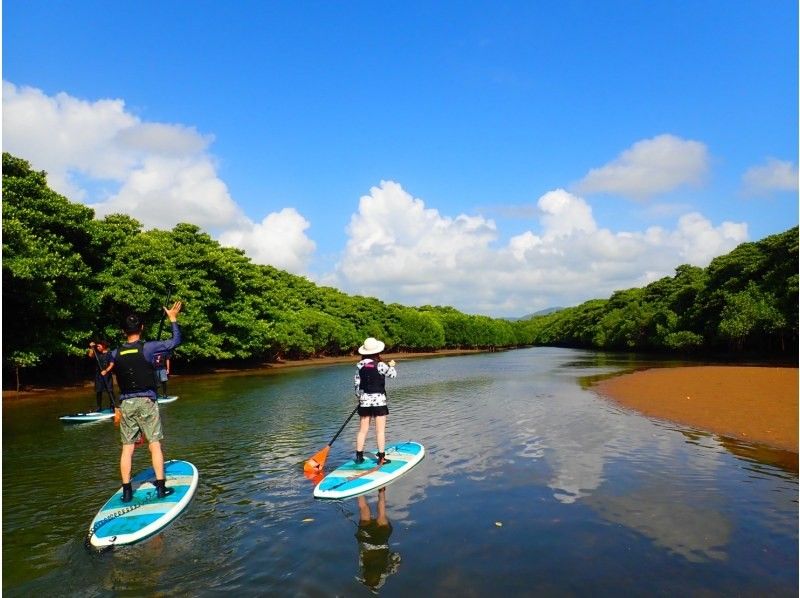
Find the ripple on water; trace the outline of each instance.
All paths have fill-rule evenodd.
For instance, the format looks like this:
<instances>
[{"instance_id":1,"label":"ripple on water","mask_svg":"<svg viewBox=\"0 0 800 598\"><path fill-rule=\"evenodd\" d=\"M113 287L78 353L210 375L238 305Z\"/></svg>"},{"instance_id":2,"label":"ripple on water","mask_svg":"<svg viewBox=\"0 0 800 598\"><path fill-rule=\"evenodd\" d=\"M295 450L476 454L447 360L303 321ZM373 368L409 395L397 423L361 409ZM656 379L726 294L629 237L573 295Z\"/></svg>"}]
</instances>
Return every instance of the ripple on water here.
<instances>
[{"instance_id":1,"label":"ripple on water","mask_svg":"<svg viewBox=\"0 0 800 598\"><path fill-rule=\"evenodd\" d=\"M771 463L751 447L622 411L583 388L575 377L608 372L622 366L617 358L563 349L532 349L457 358L399 361L399 377L389 382L388 442L415 440L424 444L428 455L413 471L385 489L386 513L394 528L388 546L399 557L399 569L385 577L382 592L403 597L424 590L432 595L613 594L797 594L797 473ZM118 482L118 430L111 425L66 430L56 418L71 405L51 405L25 411L4 403L3 520L4 592L10 595L290 595L366 595L357 529L364 504L375 518L379 495L344 501L316 501L302 472L302 462L324 447L354 408L352 364L267 376L237 376L175 381L182 399L163 410L166 456L191 460L201 472L195 502L166 532L143 544L91 558L80 545L95 512ZM354 417L331 448L327 470L351 456L358 423ZM136 455L136 471L149 464L146 450Z\"/></svg>"}]
</instances>

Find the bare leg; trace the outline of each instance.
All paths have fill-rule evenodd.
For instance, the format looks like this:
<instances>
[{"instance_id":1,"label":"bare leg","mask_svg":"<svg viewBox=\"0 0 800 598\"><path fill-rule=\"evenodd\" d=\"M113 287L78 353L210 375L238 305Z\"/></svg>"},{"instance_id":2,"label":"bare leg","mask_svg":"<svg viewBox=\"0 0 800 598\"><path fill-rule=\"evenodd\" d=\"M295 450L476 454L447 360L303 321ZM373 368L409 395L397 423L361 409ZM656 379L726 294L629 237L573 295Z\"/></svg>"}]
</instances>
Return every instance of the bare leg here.
<instances>
[{"instance_id":1,"label":"bare leg","mask_svg":"<svg viewBox=\"0 0 800 598\"><path fill-rule=\"evenodd\" d=\"M360 416L360 425L359 430L357 434L357 438L356 451L363 451L366 439L369 430L370 416Z\"/></svg>"},{"instance_id":2,"label":"bare leg","mask_svg":"<svg viewBox=\"0 0 800 598\"><path fill-rule=\"evenodd\" d=\"M386 491L385 487L379 490L378 494L377 517L377 523L382 526L386 526L389 522L386 513L386 504L385 491Z\"/></svg>"},{"instance_id":3,"label":"bare leg","mask_svg":"<svg viewBox=\"0 0 800 598\"><path fill-rule=\"evenodd\" d=\"M129 484L131 479L132 460L134 449L134 444L124 444L122 447L122 451L120 461L120 471L123 484Z\"/></svg>"},{"instance_id":4,"label":"bare leg","mask_svg":"<svg viewBox=\"0 0 800 598\"><path fill-rule=\"evenodd\" d=\"M385 449L385 432L386 420L387 416L376 416L375 421L377 448L378 452L383 453Z\"/></svg>"},{"instance_id":5,"label":"bare leg","mask_svg":"<svg viewBox=\"0 0 800 598\"><path fill-rule=\"evenodd\" d=\"M149 449L151 454L152 464L156 475L156 479L161 480L165 479L164 470L164 461L160 441L154 441L149 444Z\"/></svg>"},{"instance_id":6,"label":"bare leg","mask_svg":"<svg viewBox=\"0 0 800 598\"><path fill-rule=\"evenodd\" d=\"M371 512L368 504L365 497L363 495L358 497L359 515L359 523L364 524L369 523L371 519Z\"/></svg>"}]
</instances>

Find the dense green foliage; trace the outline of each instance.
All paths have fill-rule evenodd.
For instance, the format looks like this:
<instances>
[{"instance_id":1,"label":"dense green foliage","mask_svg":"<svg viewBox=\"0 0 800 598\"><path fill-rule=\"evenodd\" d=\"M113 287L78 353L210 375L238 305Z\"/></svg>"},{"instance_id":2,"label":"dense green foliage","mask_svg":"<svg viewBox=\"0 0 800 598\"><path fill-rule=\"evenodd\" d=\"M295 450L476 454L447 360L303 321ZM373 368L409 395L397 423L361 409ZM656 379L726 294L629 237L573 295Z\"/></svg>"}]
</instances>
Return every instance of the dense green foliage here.
<instances>
[{"instance_id":1,"label":"dense green foliage","mask_svg":"<svg viewBox=\"0 0 800 598\"><path fill-rule=\"evenodd\" d=\"M118 325L129 310L144 314L148 322L146 338L156 338L161 320L160 308L169 293L185 302L181 322L185 337L178 356L187 363L212 364L351 354L367 335L383 339L390 350L422 351L449 348L490 348L537 344L632 350L733 350L794 351L797 343L797 229L743 246L714 260L706 269L680 265L673 278L665 278L643 288L620 291L607 300L595 300L550 314L516 322L462 313L450 307L432 306L414 308L346 294L274 268L253 263L240 250L223 247L195 225L179 224L169 231L146 230L133 218L117 214L96 221L92 209L71 202L47 187L45 173L33 171L26 161L3 153L3 374L28 369L27 382L80 377L85 372L85 347L90 339L120 340ZM14 385L5 374L4 386Z\"/></svg>"},{"instance_id":2,"label":"dense green foliage","mask_svg":"<svg viewBox=\"0 0 800 598\"><path fill-rule=\"evenodd\" d=\"M794 227L786 232L768 237L758 242L744 243L729 253L714 259L706 269L686 265L678 267L674 276L661 279L644 287L616 292L608 300L596 300L519 323L518 335L521 343L585 347L610 350L642 351L723 352L796 355L798 339L798 228Z\"/></svg>"},{"instance_id":3,"label":"dense green foliage","mask_svg":"<svg viewBox=\"0 0 800 598\"><path fill-rule=\"evenodd\" d=\"M28 162L3 153L3 351L4 373L29 367L28 380L81 374L86 344L93 338L120 339L119 324L130 310L145 314L147 321L146 338L156 338L161 320L161 307L169 293L185 302L181 319L184 341L178 352L182 361L198 364L230 363L353 353L366 336L380 337L393 350L419 351L446 348L489 348L515 344L513 327L507 321L463 314L448 308L412 308L367 297L352 296L268 266L255 265L240 250L223 247L195 225L179 224L170 231L147 230L134 219L118 213L96 221L92 209L71 202L47 187L45 173L32 171Z\"/></svg>"}]
</instances>

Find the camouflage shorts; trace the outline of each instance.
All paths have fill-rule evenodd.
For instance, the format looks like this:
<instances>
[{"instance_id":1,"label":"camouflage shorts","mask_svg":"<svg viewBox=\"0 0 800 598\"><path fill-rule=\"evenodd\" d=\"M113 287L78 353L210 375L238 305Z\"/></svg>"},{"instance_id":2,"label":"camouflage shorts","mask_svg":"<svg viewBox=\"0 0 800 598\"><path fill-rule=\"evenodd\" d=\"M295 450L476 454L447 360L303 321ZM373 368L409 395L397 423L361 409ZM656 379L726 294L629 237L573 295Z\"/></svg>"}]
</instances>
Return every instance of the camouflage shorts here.
<instances>
[{"instance_id":1,"label":"camouflage shorts","mask_svg":"<svg viewBox=\"0 0 800 598\"><path fill-rule=\"evenodd\" d=\"M140 431L148 442L160 441L164 437L162 429L158 404L154 401L146 397L132 397L121 402L121 414L120 431L122 444L133 444L136 440Z\"/></svg>"}]
</instances>

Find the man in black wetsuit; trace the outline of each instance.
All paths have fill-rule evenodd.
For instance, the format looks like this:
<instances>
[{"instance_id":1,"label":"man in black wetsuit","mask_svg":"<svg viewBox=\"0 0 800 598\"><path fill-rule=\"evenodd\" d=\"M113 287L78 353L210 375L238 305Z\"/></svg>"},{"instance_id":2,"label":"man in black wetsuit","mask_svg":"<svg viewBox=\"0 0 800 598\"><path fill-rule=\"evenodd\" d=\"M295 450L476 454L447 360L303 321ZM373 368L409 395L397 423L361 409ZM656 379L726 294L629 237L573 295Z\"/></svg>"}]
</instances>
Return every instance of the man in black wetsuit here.
<instances>
[{"instance_id":1,"label":"man in black wetsuit","mask_svg":"<svg viewBox=\"0 0 800 598\"><path fill-rule=\"evenodd\" d=\"M120 463L123 493L122 502L132 501L131 472L133 454L137 437L141 433L147 440L156 477L157 498L162 498L172 493L172 489L165 487L164 460L160 441L164 438L157 401L157 381L153 364L153 356L157 353L171 351L181 343L181 332L176 320L183 304L178 301L164 310L172 325L172 338L164 341L143 341L141 337L144 325L138 315L132 314L126 318L123 329L128 340L112 352L110 364L100 375L107 375L113 368L121 393L119 399L121 411L120 431L122 444Z\"/></svg>"}]
</instances>

